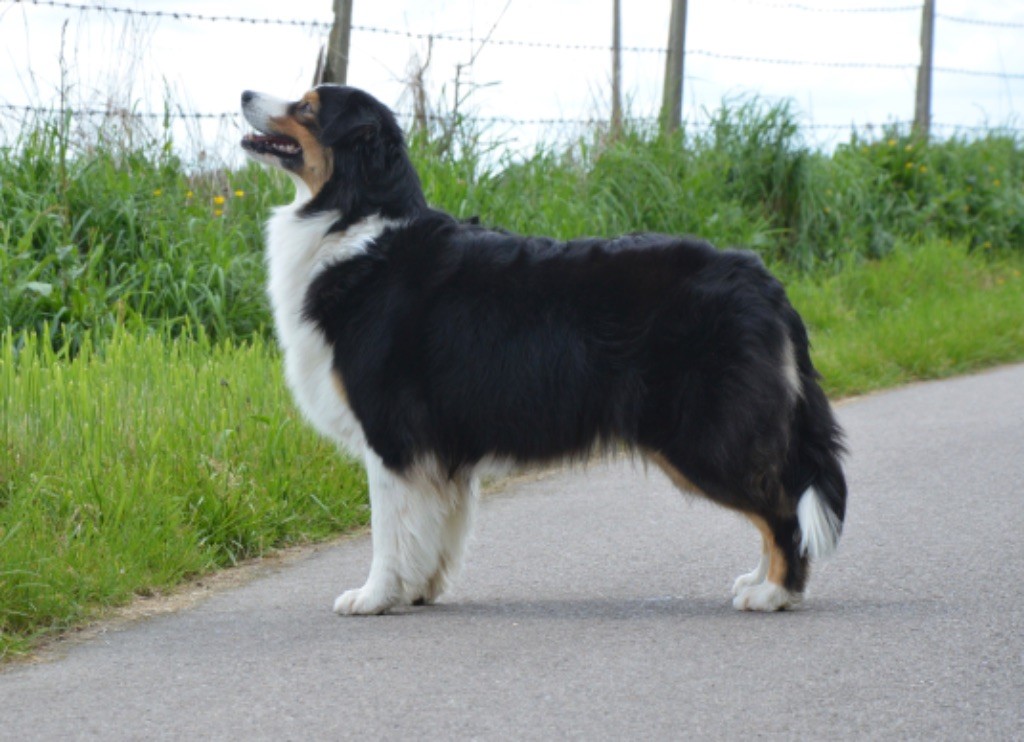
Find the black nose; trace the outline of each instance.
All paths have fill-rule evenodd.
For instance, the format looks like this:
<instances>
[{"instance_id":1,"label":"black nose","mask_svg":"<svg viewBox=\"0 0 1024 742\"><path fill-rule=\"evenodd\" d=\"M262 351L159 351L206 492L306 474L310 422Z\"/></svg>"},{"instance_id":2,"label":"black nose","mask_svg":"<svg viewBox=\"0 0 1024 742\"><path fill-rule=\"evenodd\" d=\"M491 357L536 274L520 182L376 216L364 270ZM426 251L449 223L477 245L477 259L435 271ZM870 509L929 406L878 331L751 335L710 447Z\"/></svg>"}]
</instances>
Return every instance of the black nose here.
<instances>
[{"instance_id":1,"label":"black nose","mask_svg":"<svg viewBox=\"0 0 1024 742\"><path fill-rule=\"evenodd\" d=\"M255 92L246 90L242 93L241 100L243 105L249 103L252 99L256 97L257 94Z\"/></svg>"}]
</instances>

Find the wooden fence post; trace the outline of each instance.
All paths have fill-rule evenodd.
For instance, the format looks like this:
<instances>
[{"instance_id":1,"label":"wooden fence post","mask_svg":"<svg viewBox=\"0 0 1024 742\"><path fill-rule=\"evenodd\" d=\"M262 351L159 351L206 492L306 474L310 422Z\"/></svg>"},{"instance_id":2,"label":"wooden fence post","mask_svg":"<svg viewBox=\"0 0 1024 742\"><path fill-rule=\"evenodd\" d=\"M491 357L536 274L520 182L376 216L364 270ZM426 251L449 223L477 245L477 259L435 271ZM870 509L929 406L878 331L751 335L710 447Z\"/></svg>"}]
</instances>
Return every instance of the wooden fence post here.
<instances>
[{"instance_id":1,"label":"wooden fence post","mask_svg":"<svg viewBox=\"0 0 1024 742\"><path fill-rule=\"evenodd\" d=\"M927 140L930 134L932 70L935 6L934 0L924 0L922 15L921 38L921 60L918 72L913 129L916 135Z\"/></svg>"},{"instance_id":2,"label":"wooden fence post","mask_svg":"<svg viewBox=\"0 0 1024 742\"><path fill-rule=\"evenodd\" d=\"M349 57L349 46L351 27L353 0L333 0L335 19L330 33L326 58L322 71L321 79L322 83L345 84L347 80L347 72Z\"/></svg>"},{"instance_id":3,"label":"wooden fence post","mask_svg":"<svg viewBox=\"0 0 1024 742\"><path fill-rule=\"evenodd\" d=\"M612 78L611 132L613 137L620 137L622 130L621 56L621 0L613 0Z\"/></svg>"},{"instance_id":4,"label":"wooden fence post","mask_svg":"<svg viewBox=\"0 0 1024 742\"><path fill-rule=\"evenodd\" d=\"M687 8L687 0L672 0L669 28L668 48L666 55L666 67L661 118L662 131L666 133L674 131L679 128L682 118L683 88L683 77L685 50L685 32Z\"/></svg>"}]
</instances>

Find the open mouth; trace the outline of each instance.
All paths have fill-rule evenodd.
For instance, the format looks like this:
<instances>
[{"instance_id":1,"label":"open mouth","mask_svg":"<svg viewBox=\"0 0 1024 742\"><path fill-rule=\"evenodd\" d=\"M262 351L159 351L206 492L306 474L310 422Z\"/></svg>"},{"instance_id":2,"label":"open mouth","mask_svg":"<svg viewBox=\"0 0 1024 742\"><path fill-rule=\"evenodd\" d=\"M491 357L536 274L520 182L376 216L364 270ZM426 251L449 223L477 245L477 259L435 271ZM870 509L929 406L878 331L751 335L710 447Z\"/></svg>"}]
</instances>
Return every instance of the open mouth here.
<instances>
[{"instance_id":1,"label":"open mouth","mask_svg":"<svg viewBox=\"0 0 1024 742\"><path fill-rule=\"evenodd\" d=\"M294 158L301 155L302 149L297 140L287 136L275 134L250 133L244 137L241 144L243 148L257 154L267 154L282 158Z\"/></svg>"}]
</instances>

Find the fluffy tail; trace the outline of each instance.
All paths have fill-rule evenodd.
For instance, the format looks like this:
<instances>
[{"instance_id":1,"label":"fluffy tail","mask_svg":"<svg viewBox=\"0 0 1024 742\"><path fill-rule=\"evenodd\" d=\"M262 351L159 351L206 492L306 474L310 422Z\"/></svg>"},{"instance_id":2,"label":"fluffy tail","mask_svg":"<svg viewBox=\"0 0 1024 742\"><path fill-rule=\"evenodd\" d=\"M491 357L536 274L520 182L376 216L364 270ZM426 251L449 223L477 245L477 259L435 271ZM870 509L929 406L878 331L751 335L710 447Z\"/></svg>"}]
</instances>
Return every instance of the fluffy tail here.
<instances>
[{"instance_id":1,"label":"fluffy tail","mask_svg":"<svg viewBox=\"0 0 1024 742\"><path fill-rule=\"evenodd\" d=\"M811 486L801 495L797 509L797 516L801 534L799 546L799 553L815 560L831 555L836 549L843 524L842 517L831 508L815 486Z\"/></svg>"},{"instance_id":2,"label":"fluffy tail","mask_svg":"<svg viewBox=\"0 0 1024 742\"><path fill-rule=\"evenodd\" d=\"M799 553L813 559L829 556L835 551L841 533L846 510L847 488L841 462L845 450L842 440L843 436L827 398L816 381L817 375L810 362L805 330L797 317L798 326L790 328L796 350L801 387L795 415L789 455L784 474L784 490L797 498L796 511L800 532Z\"/></svg>"}]
</instances>

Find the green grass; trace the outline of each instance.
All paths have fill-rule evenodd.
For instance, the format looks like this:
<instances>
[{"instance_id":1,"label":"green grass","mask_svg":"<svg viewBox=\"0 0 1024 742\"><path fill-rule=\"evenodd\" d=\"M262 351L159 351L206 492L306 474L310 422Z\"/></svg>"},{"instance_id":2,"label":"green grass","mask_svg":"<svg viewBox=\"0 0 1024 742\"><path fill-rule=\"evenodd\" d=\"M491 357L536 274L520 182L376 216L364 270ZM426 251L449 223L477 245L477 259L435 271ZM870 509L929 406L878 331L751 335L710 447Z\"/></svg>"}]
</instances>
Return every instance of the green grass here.
<instances>
[{"instance_id":1,"label":"green grass","mask_svg":"<svg viewBox=\"0 0 1024 742\"><path fill-rule=\"evenodd\" d=\"M540 146L530 157L515 161L487 156L486 135L466 124L456 129L456 144L422 135L412 137L411 152L431 202L462 217L479 216L484 223L520 232L566 237L644 231L702 235L716 243L754 248L769 260L805 271L846 264L851 256L872 260L887 255L896 243L936 239L964 243L978 251L1024 251L1024 145L1016 134L995 130L977 139L952 138L927 144L896 128L868 137L859 135L827 155L804 144L796 114L787 103L768 105L755 99L733 103L714 113L711 128L667 138L635 126L614 142L598 132L567 147ZM28 124L20 140L0 153L0 314L14 330L50 328L55 344L77 344L84 335L109 334L116 326L149 327L176 333L203 331L210 339L268 337L270 320L263 297L262 224L271 206L291 200L291 185L282 175L254 165L238 169L191 173L175 155L170 142L156 137L134 147L103 138L73 148L62 122L42 117Z\"/></svg>"},{"instance_id":2,"label":"green grass","mask_svg":"<svg viewBox=\"0 0 1024 742\"><path fill-rule=\"evenodd\" d=\"M9 332L0 343L0 654L25 650L35 638L95 617L102 609L276 547L319 539L366 521L364 476L301 422L290 405L275 352L258 339L241 345L116 332L98 349L85 342L71 364L52 351L48 338L15 339Z\"/></svg>"},{"instance_id":3,"label":"green grass","mask_svg":"<svg viewBox=\"0 0 1024 742\"><path fill-rule=\"evenodd\" d=\"M26 131L13 147L0 151L0 214L0 314L13 329L41 331L46 324L57 347L69 342L73 349L84 336L108 336L118 325L150 326L177 334L202 330L210 339L268 336L269 319L264 301L261 225L272 205L288 201L290 184L261 168L189 174L168 145L128 151L103 140L77 153L64 151L59 127L45 119Z\"/></svg>"},{"instance_id":4,"label":"green grass","mask_svg":"<svg viewBox=\"0 0 1024 742\"><path fill-rule=\"evenodd\" d=\"M610 142L598 136L566 149L541 148L531 157L490 170L478 157L445 158L420 139L413 146L430 199L461 216L481 215L484 223L495 223L515 231L548 234L565 238L586 234L609 235L640 230L700 235L720 245L741 245L756 250L769 260L807 269L844 263L851 255L871 259L886 256L898 241L946 240L966 242L972 249L1024 250L1024 145L1016 133L993 130L974 140L958 137L927 143L896 127L869 136L857 135L830 154L812 150L805 144L794 112L787 103L769 105L753 99L724 107L713 115L711 128L667 138L637 127Z\"/></svg>"},{"instance_id":5,"label":"green grass","mask_svg":"<svg viewBox=\"0 0 1024 742\"><path fill-rule=\"evenodd\" d=\"M253 165L237 171L189 172L161 138L137 146L96 138L74 147L63 123L43 119L28 124L20 140L0 153L0 658L28 650L40 639L103 614L107 608L280 546L325 538L367 520L363 474L307 429L290 404L272 343L264 291L261 226L271 207L292 198L288 181ZM924 143L896 130L854 139L829 155L806 148L790 107L749 101L719 110L709 130L667 138L635 128L614 142L597 134L566 149L546 147L516 162L487 158L482 133L461 126L453 143L414 136L411 149L430 201L448 211L521 232L568 237L644 230L700 234L720 244L753 247L781 275L810 328L816 361L830 395L842 396L1024 358L1024 145L1008 133Z\"/></svg>"},{"instance_id":6,"label":"green grass","mask_svg":"<svg viewBox=\"0 0 1024 742\"><path fill-rule=\"evenodd\" d=\"M917 246L899 244L884 260L856 262L837 272L798 275L786 281L790 298L808 324L813 346L813 360L824 378L823 385L831 397L842 397L922 379L945 377L998 363L1024 360L1024 256L1009 253L994 257L972 254L962 245L933 241Z\"/></svg>"}]
</instances>

